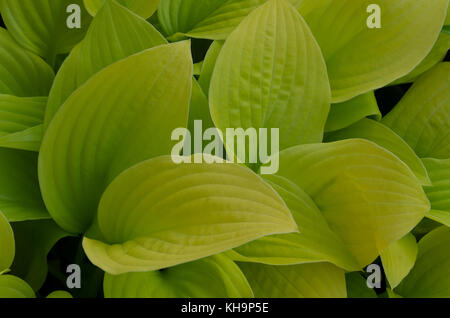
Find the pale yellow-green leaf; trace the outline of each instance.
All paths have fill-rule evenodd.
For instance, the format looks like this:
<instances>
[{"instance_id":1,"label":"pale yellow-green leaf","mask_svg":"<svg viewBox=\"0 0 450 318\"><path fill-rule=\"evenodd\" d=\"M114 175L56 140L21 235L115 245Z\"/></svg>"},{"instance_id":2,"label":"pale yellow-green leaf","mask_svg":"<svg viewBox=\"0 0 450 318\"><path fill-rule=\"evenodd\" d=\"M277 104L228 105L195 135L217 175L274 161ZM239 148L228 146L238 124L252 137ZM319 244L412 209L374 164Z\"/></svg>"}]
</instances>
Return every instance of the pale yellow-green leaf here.
<instances>
[{"instance_id":1,"label":"pale yellow-green leaf","mask_svg":"<svg viewBox=\"0 0 450 318\"><path fill-rule=\"evenodd\" d=\"M298 231L290 212L277 193L258 176L248 169L239 165L229 163L199 164L175 164L170 156L162 156L141 163L127 170L113 181L102 197L98 211L98 240L86 237L82 243L90 261L110 274L119 274L128 272L156 270L195 260L225 251L266 235L285 233Z\"/></svg>"},{"instance_id":2,"label":"pale yellow-green leaf","mask_svg":"<svg viewBox=\"0 0 450 318\"><path fill-rule=\"evenodd\" d=\"M430 185L431 183L424 165L420 159L406 142L394 132L386 126L373 120L367 119L362 119L362 120L344 129L333 132L326 135L326 141L334 141L353 138L361 138L369 140L390 151L405 163L406 163L423 185Z\"/></svg>"},{"instance_id":3,"label":"pale yellow-green leaf","mask_svg":"<svg viewBox=\"0 0 450 318\"><path fill-rule=\"evenodd\" d=\"M345 272L341 269L329 263L318 263L283 266L275 266L251 263L239 263L251 286L256 298L346 298L347 296L345 277Z\"/></svg>"},{"instance_id":4,"label":"pale yellow-green leaf","mask_svg":"<svg viewBox=\"0 0 450 318\"><path fill-rule=\"evenodd\" d=\"M47 131L42 144L39 160L39 177L43 198L50 213L60 227L71 233L81 233L88 229L93 221L100 198L105 189L116 176L134 164L159 155L169 154L174 144L171 140L172 131L179 127L186 127L188 118L188 106L190 97L192 80L192 61L189 41L165 45L146 50L110 65L98 73L73 93L57 113Z\"/></svg>"},{"instance_id":5,"label":"pale yellow-green leaf","mask_svg":"<svg viewBox=\"0 0 450 318\"><path fill-rule=\"evenodd\" d=\"M126 7L132 11L146 19L150 17L156 10L158 6L160 0L117 0L120 4ZM99 10L104 4L105 0L83 0L85 6L88 12L93 16L95 16ZM110 1L115 1L113 0L107 0Z\"/></svg>"},{"instance_id":6,"label":"pale yellow-green leaf","mask_svg":"<svg viewBox=\"0 0 450 318\"><path fill-rule=\"evenodd\" d=\"M253 293L245 277L237 265L227 257L221 254L169 268L163 271L157 271L137 273L128 273L116 276L105 274L104 287L104 293L106 298L249 298L253 297Z\"/></svg>"},{"instance_id":7,"label":"pale yellow-green leaf","mask_svg":"<svg viewBox=\"0 0 450 318\"><path fill-rule=\"evenodd\" d=\"M417 243L413 234L409 234L401 239L389 245L381 254L381 258L384 271L389 282L389 284L392 289L396 288L405 277L409 274L415 263L418 251Z\"/></svg>"},{"instance_id":8,"label":"pale yellow-green leaf","mask_svg":"<svg viewBox=\"0 0 450 318\"><path fill-rule=\"evenodd\" d=\"M446 159L450 157L450 62L440 63L420 77L407 92L403 98L387 116L383 118L382 122L388 126L409 144L421 158L429 157L433 158Z\"/></svg>"},{"instance_id":9,"label":"pale yellow-green leaf","mask_svg":"<svg viewBox=\"0 0 450 318\"><path fill-rule=\"evenodd\" d=\"M211 113L215 125L223 131L227 128L269 128L279 128L280 142L280 150L300 143L321 142L330 102L330 91L325 64L319 48L306 23L296 10L286 0L271 0L253 11L228 37L218 57L211 82L209 94ZM231 140L226 140L227 150L232 151ZM237 157L244 162L245 153L238 153Z\"/></svg>"}]
</instances>

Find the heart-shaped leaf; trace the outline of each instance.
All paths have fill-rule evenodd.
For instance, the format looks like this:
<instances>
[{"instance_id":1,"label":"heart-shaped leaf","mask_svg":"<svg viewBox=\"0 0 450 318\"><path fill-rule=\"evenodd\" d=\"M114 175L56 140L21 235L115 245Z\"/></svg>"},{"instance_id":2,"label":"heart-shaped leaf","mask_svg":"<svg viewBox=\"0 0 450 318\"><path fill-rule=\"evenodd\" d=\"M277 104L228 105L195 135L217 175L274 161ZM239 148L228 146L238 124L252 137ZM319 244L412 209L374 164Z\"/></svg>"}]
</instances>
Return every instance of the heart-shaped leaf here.
<instances>
[{"instance_id":1,"label":"heart-shaped leaf","mask_svg":"<svg viewBox=\"0 0 450 318\"><path fill-rule=\"evenodd\" d=\"M54 74L51 68L38 56L21 48L11 37L8 31L0 27L0 94L5 94L23 97L32 96L47 96L53 81Z\"/></svg>"},{"instance_id":2,"label":"heart-shaped leaf","mask_svg":"<svg viewBox=\"0 0 450 318\"><path fill-rule=\"evenodd\" d=\"M210 87L210 101L211 115L217 127L224 131L228 128L279 128L280 142L280 149L303 143L320 142L323 136L323 130L329 110L330 94L325 64L321 56L321 52L308 27L297 11L285 0L271 0L252 12L227 39L218 57ZM234 140L225 140L229 153L236 153L233 148ZM245 162L245 154L237 153L238 159ZM242 139L235 144L239 150Z\"/></svg>"},{"instance_id":3,"label":"heart-shaped leaf","mask_svg":"<svg viewBox=\"0 0 450 318\"><path fill-rule=\"evenodd\" d=\"M299 11L306 20L321 48L328 67L328 72L332 88L333 102L341 102L386 85L397 79L410 73L429 53L440 33L448 4L448 0L436 0L431 7L428 0L379 0L375 2L381 10L380 15L381 23L380 28L369 29L367 22L373 13L367 13L369 5L375 3L370 0L355 1L351 0L300 0L295 2Z\"/></svg>"},{"instance_id":4,"label":"heart-shaped leaf","mask_svg":"<svg viewBox=\"0 0 450 318\"><path fill-rule=\"evenodd\" d=\"M13 231L8 221L1 211L0 213L0 275L5 270L9 269L14 259L15 253L15 241Z\"/></svg>"},{"instance_id":5,"label":"heart-shaped leaf","mask_svg":"<svg viewBox=\"0 0 450 318\"><path fill-rule=\"evenodd\" d=\"M175 128L187 126L188 107L191 90L192 72L192 61L189 41L156 47L134 55L113 64L96 74L84 85L72 94L55 116L48 129L42 144L39 161L39 176L43 197L50 214L61 227L71 233L82 233L92 224L100 197L107 186L121 172L134 164L158 155L169 154L173 145L170 141L172 132Z\"/></svg>"},{"instance_id":6,"label":"heart-shaped leaf","mask_svg":"<svg viewBox=\"0 0 450 318\"><path fill-rule=\"evenodd\" d=\"M363 119L349 127L326 135L326 141L334 141L353 138L361 138L369 140L390 151L410 167L413 172L423 185L430 185L431 183L426 169L422 162L408 144L400 137L386 126L373 120L367 119Z\"/></svg>"},{"instance_id":7,"label":"heart-shaped leaf","mask_svg":"<svg viewBox=\"0 0 450 318\"><path fill-rule=\"evenodd\" d=\"M220 254L192 262L169 268L163 271L157 271L137 273L128 273L116 276L105 274L104 287L104 293L106 298L192 298L253 298L253 293L245 277L237 265L224 255Z\"/></svg>"},{"instance_id":8,"label":"heart-shaped leaf","mask_svg":"<svg viewBox=\"0 0 450 318\"><path fill-rule=\"evenodd\" d=\"M423 160L432 181L432 185L424 187L424 189L431 203L431 210L427 215L427 217L450 227L450 159L435 159L427 158Z\"/></svg>"},{"instance_id":9,"label":"heart-shaped leaf","mask_svg":"<svg viewBox=\"0 0 450 318\"><path fill-rule=\"evenodd\" d=\"M159 4L159 0L116 0L121 4L142 17L146 19L150 17L156 10ZM95 16L99 10L104 4L105 0L84 0L84 3L87 10L92 16ZM110 1L115 1L113 0L107 0Z\"/></svg>"},{"instance_id":10,"label":"heart-shaped leaf","mask_svg":"<svg viewBox=\"0 0 450 318\"><path fill-rule=\"evenodd\" d=\"M82 0L23 0L19 1L13 0L0 0L0 11L5 24L13 37L20 45L37 54L47 59L52 65L57 54L69 52L83 37L90 23L91 19L90 15L85 11ZM78 5L80 16L80 28L69 28L67 21L71 15L77 12L70 8L69 5Z\"/></svg>"},{"instance_id":11,"label":"heart-shaped leaf","mask_svg":"<svg viewBox=\"0 0 450 318\"><path fill-rule=\"evenodd\" d=\"M19 278L15 276L11 275L0 275L0 299L3 298L35 298L35 294L33 290L26 282Z\"/></svg>"},{"instance_id":12,"label":"heart-shaped leaf","mask_svg":"<svg viewBox=\"0 0 450 318\"><path fill-rule=\"evenodd\" d=\"M297 231L297 227L288 209L275 191L250 170L239 165L219 163L209 164L175 164L170 156L162 156L139 164L129 169L114 180L104 193L98 209L98 228L102 241L85 238L83 244L85 251L92 262L107 272L114 274L138 271L148 271L160 269L191 261L222 252L266 235L284 233Z\"/></svg>"},{"instance_id":13,"label":"heart-shaped leaf","mask_svg":"<svg viewBox=\"0 0 450 318\"><path fill-rule=\"evenodd\" d=\"M0 148L0 165L2 169L0 176L0 211L2 211L10 222L44 219L50 218L42 200L38 182L37 171L37 154L30 152Z\"/></svg>"},{"instance_id":14,"label":"heart-shaped leaf","mask_svg":"<svg viewBox=\"0 0 450 318\"><path fill-rule=\"evenodd\" d=\"M415 264L418 252L418 247L414 235L409 234L401 239L389 245L381 254L381 258L384 270L390 285L392 289L396 288L409 273Z\"/></svg>"},{"instance_id":15,"label":"heart-shaped leaf","mask_svg":"<svg viewBox=\"0 0 450 318\"><path fill-rule=\"evenodd\" d=\"M450 121L447 119L450 118L450 62L444 62L439 64L423 75L417 80L398 104L382 121L407 142L421 158L429 157L432 158L445 159L450 158Z\"/></svg>"},{"instance_id":16,"label":"heart-shaped leaf","mask_svg":"<svg viewBox=\"0 0 450 318\"><path fill-rule=\"evenodd\" d=\"M448 247L450 243L450 228L443 226L434 230L421 239L418 244L419 250L416 263L410 273L394 291L403 297L418 298L446 298L450 297L450 250Z\"/></svg>"},{"instance_id":17,"label":"heart-shaped leaf","mask_svg":"<svg viewBox=\"0 0 450 318\"><path fill-rule=\"evenodd\" d=\"M135 15L125 8L114 1L108 1L102 8L93 20L83 41L76 47L72 51L63 64L57 75L49 97L45 118L45 127L47 127L55 114L60 107L74 91L96 73L111 64L121 59L155 46L166 44L166 40L163 37L151 24Z\"/></svg>"},{"instance_id":18,"label":"heart-shaped leaf","mask_svg":"<svg viewBox=\"0 0 450 318\"><path fill-rule=\"evenodd\" d=\"M328 263L319 263L284 266L275 266L251 263L239 263L240 267L246 276L257 298L346 298L347 296L344 271L333 265Z\"/></svg>"}]
</instances>

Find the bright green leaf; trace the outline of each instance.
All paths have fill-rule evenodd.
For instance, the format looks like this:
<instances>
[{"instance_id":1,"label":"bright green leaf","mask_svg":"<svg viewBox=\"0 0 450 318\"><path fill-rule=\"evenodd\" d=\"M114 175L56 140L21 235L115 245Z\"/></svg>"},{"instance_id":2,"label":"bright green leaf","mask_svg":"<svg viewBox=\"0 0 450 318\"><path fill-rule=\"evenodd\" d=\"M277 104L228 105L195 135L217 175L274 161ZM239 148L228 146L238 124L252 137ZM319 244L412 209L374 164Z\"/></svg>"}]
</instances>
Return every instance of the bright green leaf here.
<instances>
[{"instance_id":1,"label":"bright green leaf","mask_svg":"<svg viewBox=\"0 0 450 318\"><path fill-rule=\"evenodd\" d=\"M369 140L390 151L405 163L406 163L423 185L430 185L431 183L424 165L420 159L406 142L390 129L384 125L373 120L368 119L364 119L347 128L327 134L326 137L326 141L334 141L353 138L361 138Z\"/></svg>"},{"instance_id":2,"label":"bright green leaf","mask_svg":"<svg viewBox=\"0 0 450 318\"><path fill-rule=\"evenodd\" d=\"M417 80L398 104L382 121L407 142L421 158L429 157L434 158L445 159L450 158L450 115L450 62L444 62L439 64L423 75Z\"/></svg>"},{"instance_id":3,"label":"bright green leaf","mask_svg":"<svg viewBox=\"0 0 450 318\"><path fill-rule=\"evenodd\" d=\"M159 4L159 0L117 0L120 4L124 6L146 19L150 17L156 10ZM102 6L105 0L84 0L84 3L87 10L94 17Z\"/></svg>"},{"instance_id":4,"label":"bright green leaf","mask_svg":"<svg viewBox=\"0 0 450 318\"><path fill-rule=\"evenodd\" d=\"M0 0L0 11L6 26L16 41L25 48L45 58L52 64L57 54L69 52L83 37L88 27L91 20L90 16L84 9L82 0L22 0L18 1L14 0ZM73 4L78 5L80 9L80 28L68 28L68 18L71 22L71 16L73 11L67 12L68 7Z\"/></svg>"},{"instance_id":5,"label":"bright green leaf","mask_svg":"<svg viewBox=\"0 0 450 318\"><path fill-rule=\"evenodd\" d=\"M14 234L12 229L5 216L0 211L0 273L7 269L9 269L14 259L15 253L15 243Z\"/></svg>"},{"instance_id":6,"label":"bright green leaf","mask_svg":"<svg viewBox=\"0 0 450 318\"><path fill-rule=\"evenodd\" d=\"M144 160L160 155L169 154L173 146L170 141L172 132L175 128L187 126L188 106L191 91L192 71L192 60L190 52L190 43L186 41L174 44L156 47L134 55L113 64L98 73L71 95L53 119L43 140L39 160L39 176L43 197L50 214L61 227L71 233L80 233L86 231L93 221L100 197L105 189L116 176L129 167Z\"/></svg>"},{"instance_id":7,"label":"bright green leaf","mask_svg":"<svg viewBox=\"0 0 450 318\"><path fill-rule=\"evenodd\" d=\"M53 81L54 74L51 68L38 56L21 48L11 37L8 31L0 27L0 94L5 94L23 97L32 96L47 96Z\"/></svg>"},{"instance_id":8,"label":"bright green leaf","mask_svg":"<svg viewBox=\"0 0 450 318\"><path fill-rule=\"evenodd\" d=\"M0 176L0 211L2 211L10 222L29 220L45 219L50 218L42 200L39 187L37 173L37 154L30 152L0 148L0 165L2 169Z\"/></svg>"},{"instance_id":9,"label":"bright green leaf","mask_svg":"<svg viewBox=\"0 0 450 318\"><path fill-rule=\"evenodd\" d=\"M418 248L414 235L409 234L401 239L389 245L381 254L381 259L386 276L392 289L396 288L409 273L413 267L417 258Z\"/></svg>"},{"instance_id":10,"label":"bright green leaf","mask_svg":"<svg viewBox=\"0 0 450 318\"><path fill-rule=\"evenodd\" d=\"M214 41L211 45L207 52L202 68L199 79L199 83L204 93L208 96L209 92L210 84L212 76L216 63L218 57L224 44L224 41Z\"/></svg>"},{"instance_id":11,"label":"bright green leaf","mask_svg":"<svg viewBox=\"0 0 450 318\"><path fill-rule=\"evenodd\" d=\"M104 68L113 63L124 58L152 47L166 43L165 39L153 26L143 19L135 15L125 8L119 5L115 1L110 1L104 6L93 20L84 40L79 45L74 48L69 56L63 64L57 75L49 97L45 118L45 127L47 128L51 120L57 111L73 92L95 74Z\"/></svg>"},{"instance_id":12,"label":"bright green leaf","mask_svg":"<svg viewBox=\"0 0 450 318\"><path fill-rule=\"evenodd\" d=\"M275 266L251 263L238 263L247 278L257 298L346 298L347 294L344 271L333 265L328 263L318 263L284 266Z\"/></svg>"},{"instance_id":13,"label":"bright green leaf","mask_svg":"<svg viewBox=\"0 0 450 318\"><path fill-rule=\"evenodd\" d=\"M51 293L45 298L50 298L65 299L69 299L73 298L71 294L69 292L65 291L55 291Z\"/></svg>"},{"instance_id":14,"label":"bright green leaf","mask_svg":"<svg viewBox=\"0 0 450 318\"><path fill-rule=\"evenodd\" d=\"M35 298L34 290L29 286L26 282L19 278L15 276L9 275L0 275L0 298Z\"/></svg>"},{"instance_id":15,"label":"bright green leaf","mask_svg":"<svg viewBox=\"0 0 450 318\"><path fill-rule=\"evenodd\" d=\"M221 255L217 255L196 261L169 268L162 271L157 271L137 273L128 273L115 276L106 273L104 283L104 293L106 298L192 298L253 298L253 293L245 277L237 265L225 256Z\"/></svg>"}]
</instances>

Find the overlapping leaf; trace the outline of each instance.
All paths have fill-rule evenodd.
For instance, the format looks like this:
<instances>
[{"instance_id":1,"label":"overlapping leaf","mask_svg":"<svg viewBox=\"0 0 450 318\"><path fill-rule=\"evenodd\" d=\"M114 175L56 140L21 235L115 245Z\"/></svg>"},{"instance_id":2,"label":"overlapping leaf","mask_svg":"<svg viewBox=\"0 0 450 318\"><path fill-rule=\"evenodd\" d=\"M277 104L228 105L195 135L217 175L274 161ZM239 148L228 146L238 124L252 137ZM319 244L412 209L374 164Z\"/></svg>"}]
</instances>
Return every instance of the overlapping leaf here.
<instances>
[{"instance_id":1,"label":"overlapping leaf","mask_svg":"<svg viewBox=\"0 0 450 318\"><path fill-rule=\"evenodd\" d=\"M53 80L54 74L51 68L40 58L36 55L21 48L11 37L9 32L2 28L0 28L0 90L0 94L5 94L23 97L42 96L46 96L50 89Z\"/></svg>"},{"instance_id":2,"label":"overlapping leaf","mask_svg":"<svg viewBox=\"0 0 450 318\"><path fill-rule=\"evenodd\" d=\"M418 248L416 240L412 234L409 234L401 239L391 244L382 252L381 257L384 270L390 286L393 289L398 286L403 279L407 276L414 265L418 254Z\"/></svg>"},{"instance_id":3,"label":"overlapping leaf","mask_svg":"<svg viewBox=\"0 0 450 318\"><path fill-rule=\"evenodd\" d=\"M227 39L220 53L214 71L209 94L210 100L211 115L217 127L224 131L228 128L279 128L280 142L280 149L303 143L320 142L323 136L323 130L329 110L330 94L325 65L318 46L302 17L290 4L283 0L271 0L252 12ZM234 152L230 145L233 140L226 140L227 150ZM236 155L245 162L241 153Z\"/></svg>"},{"instance_id":4,"label":"overlapping leaf","mask_svg":"<svg viewBox=\"0 0 450 318\"><path fill-rule=\"evenodd\" d=\"M0 275L4 271L10 268L14 258L15 254L15 244L14 235L11 227L8 221L4 215L0 211Z\"/></svg>"},{"instance_id":5,"label":"overlapping leaf","mask_svg":"<svg viewBox=\"0 0 450 318\"><path fill-rule=\"evenodd\" d=\"M116 274L137 271L151 271L191 261L222 252L266 235L293 232L297 231L297 227L288 209L275 191L250 170L239 165L218 163L212 164L175 164L170 156L162 156L139 164L129 169L115 179L105 192L99 206L97 226L100 240L85 238L83 244L85 251L92 262L109 273Z\"/></svg>"},{"instance_id":6,"label":"overlapping leaf","mask_svg":"<svg viewBox=\"0 0 450 318\"><path fill-rule=\"evenodd\" d=\"M431 210L426 216L445 225L450 226L450 159L432 159L428 158L423 160L432 181L432 185L424 188L427 195L431 203Z\"/></svg>"},{"instance_id":7,"label":"overlapping leaf","mask_svg":"<svg viewBox=\"0 0 450 318\"><path fill-rule=\"evenodd\" d=\"M407 142L422 159L426 157L444 159L450 158L450 62L444 62L439 64L419 78L410 89L399 103L382 121Z\"/></svg>"},{"instance_id":8,"label":"overlapping leaf","mask_svg":"<svg viewBox=\"0 0 450 318\"><path fill-rule=\"evenodd\" d=\"M48 129L42 144L39 161L39 178L44 199L49 212L58 224L68 232L77 233L84 232L90 226L95 214L100 196L112 180L125 169L145 159L164 154L169 154L172 147L170 140L173 129L187 125L189 99L191 90L192 64L189 41L175 44L162 46L143 51L111 65L95 75L88 82L73 93L56 115Z\"/></svg>"},{"instance_id":9,"label":"overlapping leaf","mask_svg":"<svg viewBox=\"0 0 450 318\"><path fill-rule=\"evenodd\" d=\"M47 59L52 65L57 54L69 52L73 47L77 43L82 39L88 27L91 20L90 16L84 9L83 0L23 0L19 1L11 0L0 0L0 11L5 24L14 38L20 45L33 52ZM80 9L81 19L80 28L68 28L67 23L70 14L66 9L73 4L78 5Z\"/></svg>"},{"instance_id":10,"label":"overlapping leaf","mask_svg":"<svg viewBox=\"0 0 450 318\"><path fill-rule=\"evenodd\" d=\"M328 263L319 263L284 266L275 266L251 263L238 263L246 276L257 298L346 298L347 296L344 271L335 266Z\"/></svg>"},{"instance_id":11,"label":"overlapping leaf","mask_svg":"<svg viewBox=\"0 0 450 318\"><path fill-rule=\"evenodd\" d=\"M109 65L119 60L152 47L165 44L165 40L159 32L143 19L133 14L128 10L114 1L108 1L96 16L93 21L88 31L84 40L78 46L73 49L71 53L65 61L57 75L49 97L45 118L45 127L48 127L51 120L59 108L76 89L87 81L90 77Z\"/></svg>"},{"instance_id":12,"label":"overlapping leaf","mask_svg":"<svg viewBox=\"0 0 450 318\"><path fill-rule=\"evenodd\" d=\"M37 173L37 155L31 152L0 148L0 165L2 169L0 176L0 211L2 211L10 222L29 220L46 219L50 217L44 205L39 188Z\"/></svg>"},{"instance_id":13,"label":"overlapping leaf","mask_svg":"<svg viewBox=\"0 0 450 318\"><path fill-rule=\"evenodd\" d=\"M149 18L156 10L159 4L159 0L117 0L119 3L128 8L132 11L138 14L144 18ZM106 0L84 0L85 7L92 16L95 16ZM110 1L115 1L113 0L107 0Z\"/></svg>"},{"instance_id":14,"label":"overlapping leaf","mask_svg":"<svg viewBox=\"0 0 450 318\"><path fill-rule=\"evenodd\" d=\"M219 254L211 257L169 268L163 271L158 271L138 273L129 273L116 276L105 274L104 289L105 298L169 298L173 297L180 298L249 298L253 297L253 293L245 277L237 265L225 256Z\"/></svg>"},{"instance_id":15,"label":"overlapping leaf","mask_svg":"<svg viewBox=\"0 0 450 318\"><path fill-rule=\"evenodd\" d=\"M31 287L27 283L21 279L15 276L11 275L0 275L0 298L35 298L35 294Z\"/></svg>"},{"instance_id":16,"label":"overlapping leaf","mask_svg":"<svg viewBox=\"0 0 450 318\"><path fill-rule=\"evenodd\" d=\"M403 297L420 298L431 298L450 297L450 250L448 247L450 243L450 228L444 226L434 230L421 239L418 244L419 250L416 263L410 273L394 291Z\"/></svg>"}]
</instances>

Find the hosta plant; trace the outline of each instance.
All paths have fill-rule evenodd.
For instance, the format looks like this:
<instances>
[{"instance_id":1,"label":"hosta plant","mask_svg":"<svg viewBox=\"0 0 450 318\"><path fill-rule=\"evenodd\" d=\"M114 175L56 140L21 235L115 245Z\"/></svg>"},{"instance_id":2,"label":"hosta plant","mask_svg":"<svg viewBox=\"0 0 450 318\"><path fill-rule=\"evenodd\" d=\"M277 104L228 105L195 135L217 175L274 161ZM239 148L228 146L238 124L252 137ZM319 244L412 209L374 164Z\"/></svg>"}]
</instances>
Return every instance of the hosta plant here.
<instances>
[{"instance_id":1,"label":"hosta plant","mask_svg":"<svg viewBox=\"0 0 450 318\"><path fill-rule=\"evenodd\" d=\"M375 0L0 0L1 27L0 39L0 297L205 297L228 298L275 297L450 297L450 64L445 57L450 47L448 0ZM227 133L241 131L241 139Z\"/></svg>"}]
</instances>

